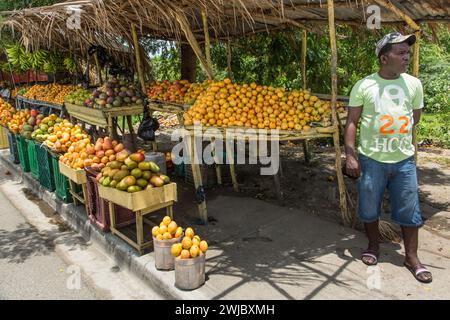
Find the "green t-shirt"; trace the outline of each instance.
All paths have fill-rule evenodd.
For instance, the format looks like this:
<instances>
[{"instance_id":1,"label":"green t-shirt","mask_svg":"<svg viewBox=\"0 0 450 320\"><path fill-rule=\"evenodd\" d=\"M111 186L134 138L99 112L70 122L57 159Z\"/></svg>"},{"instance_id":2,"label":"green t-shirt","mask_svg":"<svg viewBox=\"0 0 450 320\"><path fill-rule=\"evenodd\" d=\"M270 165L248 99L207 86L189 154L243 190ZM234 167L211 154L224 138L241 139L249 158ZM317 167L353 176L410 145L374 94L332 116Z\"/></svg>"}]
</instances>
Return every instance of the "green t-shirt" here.
<instances>
[{"instance_id":1,"label":"green t-shirt","mask_svg":"<svg viewBox=\"0 0 450 320\"><path fill-rule=\"evenodd\" d=\"M401 74L398 79L388 80L381 78L377 72L357 82L353 88L350 95L349 107L362 107L359 143L358 152L364 155L380 162L389 163L397 163L414 155L414 146L412 142L413 114L413 110L423 108L423 89L420 80L412 76L405 73Z\"/></svg>"}]
</instances>

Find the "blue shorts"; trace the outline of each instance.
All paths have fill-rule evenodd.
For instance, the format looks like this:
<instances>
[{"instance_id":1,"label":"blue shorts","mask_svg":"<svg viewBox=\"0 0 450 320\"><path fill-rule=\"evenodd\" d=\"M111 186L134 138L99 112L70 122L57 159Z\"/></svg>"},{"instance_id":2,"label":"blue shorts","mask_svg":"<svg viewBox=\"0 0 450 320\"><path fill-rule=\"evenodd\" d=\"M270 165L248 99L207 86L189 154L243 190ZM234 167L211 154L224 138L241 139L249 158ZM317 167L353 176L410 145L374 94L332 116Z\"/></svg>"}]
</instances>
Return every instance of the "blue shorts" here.
<instances>
[{"instance_id":1,"label":"blue shorts","mask_svg":"<svg viewBox=\"0 0 450 320\"><path fill-rule=\"evenodd\" d=\"M382 163L360 154L359 159L361 171L358 188L359 194L359 201L358 214L361 221L367 223L374 222L380 218L382 201L386 187L388 190L391 209L391 220L401 226L418 227L424 225L419 206L418 185L416 171L416 166L414 156L397 163Z\"/></svg>"}]
</instances>

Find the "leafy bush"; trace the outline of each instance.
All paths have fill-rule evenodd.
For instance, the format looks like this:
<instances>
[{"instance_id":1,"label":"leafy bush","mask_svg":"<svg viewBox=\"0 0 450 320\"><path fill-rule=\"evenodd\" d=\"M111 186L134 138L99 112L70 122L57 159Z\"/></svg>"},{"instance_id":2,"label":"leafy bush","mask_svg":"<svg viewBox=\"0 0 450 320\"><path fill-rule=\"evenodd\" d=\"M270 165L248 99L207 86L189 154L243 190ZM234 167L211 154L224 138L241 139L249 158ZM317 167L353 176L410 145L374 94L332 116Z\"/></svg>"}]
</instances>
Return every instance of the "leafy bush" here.
<instances>
[{"instance_id":1,"label":"leafy bush","mask_svg":"<svg viewBox=\"0 0 450 320\"><path fill-rule=\"evenodd\" d=\"M421 120L418 125L417 136L417 140L419 144L431 144L442 147L450 148L450 113L445 113L443 114L423 114Z\"/></svg>"}]
</instances>

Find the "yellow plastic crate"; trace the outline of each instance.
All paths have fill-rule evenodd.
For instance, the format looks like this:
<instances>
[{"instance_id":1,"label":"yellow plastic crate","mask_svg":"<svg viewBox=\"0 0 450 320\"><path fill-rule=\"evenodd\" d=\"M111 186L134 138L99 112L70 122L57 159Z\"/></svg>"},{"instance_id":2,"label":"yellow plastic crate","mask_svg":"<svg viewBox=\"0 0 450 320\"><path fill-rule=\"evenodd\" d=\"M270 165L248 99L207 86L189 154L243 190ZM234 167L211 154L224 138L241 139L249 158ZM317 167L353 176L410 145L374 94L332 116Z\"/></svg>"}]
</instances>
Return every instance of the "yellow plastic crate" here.
<instances>
[{"instance_id":1,"label":"yellow plastic crate","mask_svg":"<svg viewBox=\"0 0 450 320\"><path fill-rule=\"evenodd\" d=\"M1 127L0 128L0 149L5 149L9 148L8 138L7 134L7 130L5 128Z\"/></svg>"}]
</instances>

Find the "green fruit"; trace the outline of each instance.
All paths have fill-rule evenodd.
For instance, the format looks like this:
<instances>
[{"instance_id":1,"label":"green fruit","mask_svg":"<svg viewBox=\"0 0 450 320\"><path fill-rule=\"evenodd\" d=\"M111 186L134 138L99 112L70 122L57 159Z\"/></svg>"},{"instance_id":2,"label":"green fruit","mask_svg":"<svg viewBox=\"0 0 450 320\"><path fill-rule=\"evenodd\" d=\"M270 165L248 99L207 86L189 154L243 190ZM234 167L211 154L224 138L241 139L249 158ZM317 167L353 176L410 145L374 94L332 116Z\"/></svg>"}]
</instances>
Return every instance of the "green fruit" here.
<instances>
[{"instance_id":1,"label":"green fruit","mask_svg":"<svg viewBox=\"0 0 450 320\"><path fill-rule=\"evenodd\" d=\"M105 178L102 183L103 186L105 187L109 187L109 186L111 182L111 178L109 177L105 177Z\"/></svg>"},{"instance_id":2,"label":"green fruit","mask_svg":"<svg viewBox=\"0 0 450 320\"><path fill-rule=\"evenodd\" d=\"M151 178L154 174L152 172L148 171L143 171L142 178L143 179L148 180L152 179Z\"/></svg>"},{"instance_id":3,"label":"green fruit","mask_svg":"<svg viewBox=\"0 0 450 320\"><path fill-rule=\"evenodd\" d=\"M168 176L164 175L160 175L160 178L163 179L165 185L166 184L170 183L170 178Z\"/></svg>"},{"instance_id":4,"label":"green fruit","mask_svg":"<svg viewBox=\"0 0 450 320\"><path fill-rule=\"evenodd\" d=\"M123 191L127 190L128 186L127 188L126 184L122 181L120 182L116 185L116 189L121 190L119 191Z\"/></svg>"},{"instance_id":5,"label":"green fruit","mask_svg":"<svg viewBox=\"0 0 450 320\"><path fill-rule=\"evenodd\" d=\"M122 163L118 161L111 161L113 162L109 162L107 166L111 168L112 169L121 169L122 165Z\"/></svg>"},{"instance_id":6,"label":"green fruit","mask_svg":"<svg viewBox=\"0 0 450 320\"><path fill-rule=\"evenodd\" d=\"M108 176L109 177L112 179L113 179L114 175L119 172L119 169L111 169L110 171L109 169Z\"/></svg>"},{"instance_id":7,"label":"green fruit","mask_svg":"<svg viewBox=\"0 0 450 320\"><path fill-rule=\"evenodd\" d=\"M130 176L125 177L121 182L123 182L127 187L134 186L136 183L136 179L135 177L130 175Z\"/></svg>"},{"instance_id":8,"label":"green fruit","mask_svg":"<svg viewBox=\"0 0 450 320\"><path fill-rule=\"evenodd\" d=\"M54 121L50 121L47 123L48 127L52 127L56 124L55 123Z\"/></svg>"},{"instance_id":9,"label":"green fruit","mask_svg":"<svg viewBox=\"0 0 450 320\"><path fill-rule=\"evenodd\" d=\"M125 161L125 165L127 166L129 170L132 170L138 167L138 164L134 161L128 158Z\"/></svg>"},{"instance_id":10,"label":"green fruit","mask_svg":"<svg viewBox=\"0 0 450 320\"><path fill-rule=\"evenodd\" d=\"M143 174L141 170L137 168L136 168L131 171L131 175L135 177L137 179L141 178Z\"/></svg>"},{"instance_id":11,"label":"green fruit","mask_svg":"<svg viewBox=\"0 0 450 320\"><path fill-rule=\"evenodd\" d=\"M137 185L138 186L144 189L145 188L147 187L148 183L148 181L144 179L138 179L136 183Z\"/></svg>"},{"instance_id":12,"label":"green fruit","mask_svg":"<svg viewBox=\"0 0 450 320\"><path fill-rule=\"evenodd\" d=\"M137 192L142 190L143 189L139 186L131 186L127 188L127 192L130 193L132 193Z\"/></svg>"},{"instance_id":13,"label":"green fruit","mask_svg":"<svg viewBox=\"0 0 450 320\"><path fill-rule=\"evenodd\" d=\"M120 170L116 173L114 174L113 179L118 182L122 181L123 179L129 175L130 175L130 173L127 169L125 170L122 169Z\"/></svg>"},{"instance_id":14,"label":"green fruit","mask_svg":"<svg viewBox=\"0 0 450 320\"><path fill-rule=\"evenodd\" d=\"M159 173L160 169L158 165L157 164L153 162L149 162L150 164L150 170L155 173Z\"/></svg>"},{"instance_id":15,"label":"green fruit","mask_svg":"<svg viewBox=\"0 0 450 320\"><path fill-rule=\"evenodd\" d=\"M99 183L102 184L105 179L105 177L103 176L99 179Z\"/></svg>"},{"instance_id":16,"label":"green fruit","mask_svg":"<svg viewBox=\"0 0 450 320\"><path fill-rule=\"evenodd\" d=\"M147 162L143 161L145 162L141 162L138 164L138 168L142 170L142 171L146 171L151 170L151 166L150 162Z\"/></svg>"},{"instance_id":17,"label":"green fruit","mask_svg":"<svg viewBox=\"0 0 450 320\"><path fill-rule=\"evenodd\" d=\"M126 165L122 165L121 168L121 170L128 170L128 167Z\"/></svg>"},{"instance_id":18,"label":"green fruit","mask_svg":"<svg viewBox=\"0 0 450 320\"><path fill-rule=\"evenodd\" d=\"M113 180L113 182L112 180L109 186L109 187L116 188L116 187L118 183L117 181Z\"/></svg>"},{"instance_id":19,"label":"green fruit","mask_svg":"<svg viewBox=\"0 0 450 320\"><path fill-rule=\"evenodd\" d=\"M38 128L40 128L42 132L47 132L47 131L49 127L45 124L40 124L40 127Z\"/></svg>"}]
</instances>

